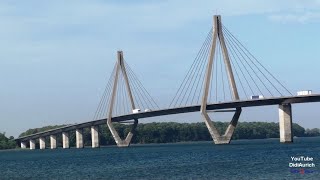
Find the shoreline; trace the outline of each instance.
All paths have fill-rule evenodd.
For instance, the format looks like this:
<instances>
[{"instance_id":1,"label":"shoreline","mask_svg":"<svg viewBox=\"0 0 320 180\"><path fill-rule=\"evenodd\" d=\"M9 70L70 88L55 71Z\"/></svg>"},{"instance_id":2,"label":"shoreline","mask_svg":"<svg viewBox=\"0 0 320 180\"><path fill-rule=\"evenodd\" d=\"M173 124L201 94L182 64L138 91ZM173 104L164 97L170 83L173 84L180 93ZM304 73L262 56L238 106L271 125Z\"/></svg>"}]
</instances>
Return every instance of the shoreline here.
<instances>
[{"instance_id":1,"label":"shoreline","mask_svg":"<svg viewBox=\"0 0 320 180\"><path fill-rule=\"evenodd\" d=\"M148 145L172 145L176 144L177 145L182 144L186 144L205 143L211 143L214 145L213 141L181 141L177 142L159 143L147 143L141 144L143 143L139 143L133 144L133 143L128 147L136 147ZM279 138L264 138L260 139L256 138L258 139L235 139L231 141L230 145L237 145L232 143L232 142L251 141L271 140L279 140ZM1 149L0 152L9 151L29 151L29 149L22 149L18 147L17 148L9 149ZM320 136L306 136L304 137L294 137L294 139L298 139L313 138L319 138ZM98 148L118 147L116 146L118 145L103 145ZM92 149L92 147L90 146L84 146L84 149ZM72 146L68 149L77 149L77 148ZM63 149L62 147L58 147L57 149ZM49 149L51 148L47 148L45 149ZM291 143L294 144L295 142Z\"/></svg>"}]
</instances>

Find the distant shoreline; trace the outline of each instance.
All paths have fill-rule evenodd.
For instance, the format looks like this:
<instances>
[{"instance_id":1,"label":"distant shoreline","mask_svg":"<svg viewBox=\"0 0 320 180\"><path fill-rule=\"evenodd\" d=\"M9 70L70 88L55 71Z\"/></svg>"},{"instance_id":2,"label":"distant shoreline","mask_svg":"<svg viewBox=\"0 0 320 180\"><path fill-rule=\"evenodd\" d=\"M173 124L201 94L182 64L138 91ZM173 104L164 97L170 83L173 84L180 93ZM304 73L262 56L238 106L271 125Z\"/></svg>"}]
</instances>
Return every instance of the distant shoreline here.
<instances>
[{"instance_id":1,"label":"distant shoreline","mask_svg":"<svg viewBox=\"0 0 320 180\"><path fill-rule=\"evenodd\" d=\"M168 145L173 144L171 145L178 144L191 144L202 143L206 143L210 144L211 143L214 145L213 141L183 141L179 142L161 143L152 143L138 144L140 143L135 144L131 144L129 148L132 147L137 147L147 145ZM238 139L231 141L230 145L234 144L231 142L248 141L252 141L271 140L279 140L279 138L265 138L263 139ZM1 149L0 152L11 151L27 151L30 149L22 149L18 147L10 149ZM315 136L311 137L294 137L294 139L303 139L319 138L320 136ZM116 145L102 145L104 146L100 146L100 148L117 147ZM91 146L84 146L85 149L91 149ZM70 149L77 149L77 148L72 146ZM60 147L56 149L62 149L64 148ZM292 142L295 143L295 142L296 141ZM219 145L217 146L222 146L220 145ZM48 146L47 149L49 149Z\"/></svg>"},{"instance_id":2,"label":"distant shoreline","mask_svg":"<svg viewBox=\"0 0 320 180\"><path fill-rule=\"evenodd\" d=\"M131 143L134 144L152 144L185 142L204 141L213 141L204 122L190 123L164 122L154 122L152 123L144 123L138 124L136 131ZM274 122L239 122L231 140L260 139L279 138L279 124ZM298 124L294 123L292 125L292 132L293 136L302 137L309 137L320 136L320 131L318 128L310 129L306 129ZM99 125L99 146L106 146L115 145L115 142L107 126L108 125ZM0 149L13 149L18 146L20 146L19 142L15 142L12 136L8 138L4 134L0 134ZM53 125L39 128L30 129L25 132L21 133L19 137L26 136L37 133L65 126L67 125ZM124 138L132 126L118 123L113 123L118 132L120 137ZM90 128L83 128L83 136L84 146L91 146L91 133ZM229 123L216 121L214 124L220 133L220 134L224 133ZM75 131L70 131L69 134L70 138L69 142L71 146L75 146ZM58 148L62 146L62 134L56 134ZM43 137L45 140L45 144L49 145L50 141L49 137ZM39 145L39 139L34 139L38 148ZM30 144L26 143L27 147Z\"/></svg>"}]
</instances>

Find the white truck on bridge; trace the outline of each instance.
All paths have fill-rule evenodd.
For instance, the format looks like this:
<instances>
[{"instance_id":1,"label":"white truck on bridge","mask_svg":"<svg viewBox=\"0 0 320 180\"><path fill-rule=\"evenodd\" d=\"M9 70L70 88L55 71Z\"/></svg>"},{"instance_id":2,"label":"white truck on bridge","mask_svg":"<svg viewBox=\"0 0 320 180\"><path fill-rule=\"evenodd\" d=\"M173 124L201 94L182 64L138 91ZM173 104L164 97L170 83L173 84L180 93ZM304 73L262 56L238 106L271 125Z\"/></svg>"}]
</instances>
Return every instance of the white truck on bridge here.
<instances>
[{"instance_id":1,"label":"white truck on bridge","mask_svg":"<svg viewBox=\"0 0 320 180\"><path fill-rule=\"evenodd\" d=\"M312 94L312 90L301 90L303 91L298 91L297 94L299 96L307 95L311 95Z\"/></svg>"},{"instance_id":2,"label":"white truck on bridge","mask_svg":"<svg viewBox=\"0 0 320 180\"><path fill-rule=\"evenodd\" d=\"M141 110L139 109L133 109L132 112L133 114L140 113Z\"/></svg>"}]
</instances>

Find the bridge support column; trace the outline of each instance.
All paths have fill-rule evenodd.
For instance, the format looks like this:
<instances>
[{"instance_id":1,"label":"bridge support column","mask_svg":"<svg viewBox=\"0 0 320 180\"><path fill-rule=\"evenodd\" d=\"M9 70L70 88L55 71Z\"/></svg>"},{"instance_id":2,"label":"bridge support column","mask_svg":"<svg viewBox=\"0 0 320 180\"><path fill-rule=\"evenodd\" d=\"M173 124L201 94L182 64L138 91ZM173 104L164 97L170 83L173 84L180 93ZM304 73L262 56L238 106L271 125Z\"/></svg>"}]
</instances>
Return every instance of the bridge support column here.
<instances>
[{"instance_id":1,"label":"bridge support column","mask_svg":"<svg viewBox=\"0 0 320 180\"><path fill-rule=\"evenodd\" d=\"M91 136L92 144L92 148L96 148L100 146L99 141L99 137L98 126L91 126Z\"/></svg>"},{"instance_id":2,"label":"bridge support column","mask_svg":"<svg viewBox=\"0 0 320 180\"><path fill-rule=\"evenodd\" d=\"M69 148L69 133L67 132L63 132L62 135L62 140L63 148L65 149Z\"/></svg>"},{"instance_id":3,"label":"bridge support column","mask_svg":"<svg viewBox=\"0 0 320 180\"><path fill-rule=\"evenodd\" d=\"M50 148L52 149L56 149L57 148L56 135L50 135Z\"/></svg>"},{"instance_id":4,"label":"bridge support column","mask_svg":"<svg viewBox=\"0 0 320 180\"><path fill-rule=\"evenodd\" d=\"M35 140L31 140L29 141L30 145L30 150L34 150L35 148Z\"/></svg>"},{"instance_id":5,"label":"bridge support column","mask_svg":"<svg viewBox=\"0 0 320 180\"><path fill-rule=\"evenodd\" d=\"M214 124L211 120L207 112L206 111L201 111L201 115L202 115L206 125L213 140L215 144L229 144L231 140L233 134L238 122L238 120L242 111L242 109L240 108L236 108L234 115L225 132L223 135L220 135L220 134L214 125Z\"/></svg>"},{"instance_id":6,"label":"bridge support column","mask_svg":"<svg viewBox=\"0 0 320 180\"><path fill-rule=\"evenodd\" d=\"M76 148L83 148L84 147L83 140L83 130L81 129L76 129Z\"/></svg>"},{"instance_id":7,"label":"bridge support column","mask_svg":"<svg viewBox=\"0 0 320 180\"><path fill-rule=\"evenodd\" d=\"M237 108L236 109L233 117L224 135L221 135L215 127L214 124L210 118L207 111L207 104L210 87L212 72L217 41L220 43L221 48L228 78L229 83L232 94L232 101L239 101L239 96L233 73L231 64L226 46L222 28L221 20L221 16L213 16L213 31L214 29L211 45L210 53L206 69L206 73L204 87L203 95L201 105L201 114L210 133L213 139L215 144L226 144L230 143L230 141L236 126L242 110L241 107Z\"/></svg>"},{"instance_id":8,"label":"bridge support column","mask_svg":"<svg viewBox=\"0 0 320 180\"><path fill-rule=\"evenodd\" d=\"M39 139L40 149L45 149L46 145L45 147L45 138L44 137L40 137Z\"/></svg>"},{"instance_id":9,"label":"bridge support column","mask_svg":"<svg viewBox=\"0 0 320 180\"><path fill-rule=\"evenodd\" d=\"M291 104L281 104L283 105L279 105L279 122L280 138L280 142L283 143L289 143L293 142L292 133L292 113Z\"/></svg>"},{"instance_id":10,"label":"bridge support column","mask_svg":"<svg viewBox=\"0 0 320 180\"><path fill-rule=\"evenodd\" d=\"M136 128L138 123L138 119L134 119L134 122L131 128L131 130L123 141L114 127L112 123L112 113L115 99L117 91L117 85L120 72L120 70L125 81L126 90L130 100L132 110L136 109L135 108L135 105L131 90L129 81L123 59L123 54L122 50L117 52L118 61L116 65L116 69L115 78L113 84L113 86L111 98L109 106L109 112L107 120L107 124L110 131L118 147L128 147L130 144Z\"/></svg>"},{"instance_id":11,"label":"bridge support column","mask_svg":"<svg viewBox=\"0 0 320 180\"><path fill-rule=\"evenodd\" d=\"M26 149L26 142L21 142L21 149Z\"/></svg>"}]
</instances>

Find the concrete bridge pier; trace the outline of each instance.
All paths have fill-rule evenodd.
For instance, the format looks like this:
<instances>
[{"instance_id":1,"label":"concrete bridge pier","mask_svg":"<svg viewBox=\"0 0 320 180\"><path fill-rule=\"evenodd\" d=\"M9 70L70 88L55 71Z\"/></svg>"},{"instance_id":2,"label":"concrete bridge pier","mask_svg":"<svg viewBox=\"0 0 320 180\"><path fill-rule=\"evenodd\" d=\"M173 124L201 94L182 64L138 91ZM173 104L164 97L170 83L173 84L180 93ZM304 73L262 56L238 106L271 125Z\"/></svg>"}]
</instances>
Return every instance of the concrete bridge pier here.
<instances>
[{"instance_id":1,"label":"concrete bridge pier","mask_svg":"<svg viewBox=\"0 0 320 180\"><path fill-rule=\"evenodd\" d=\"M26 142L21 142L21 149L26 149Z\"/></svg>"},{"instance_id":2,"label":"concrete bridge pier","mask_svg":"<svg viewBox=\"0 0 320 180\"><path fill-rule=\"evenodd\" d=\"M32 140L29 141L30 145L30 150L34 150L35 148L35 140L30 139Z\"/></svg>"},{"instance_id":3,"label":"concrete bridge pier","mask_svg":"<svg viewBox=\"0 0 320 180\"><path fill-rule=\"evenodd\" d=\"M62 135L62 144L64 149L70 148L69 143L69 133L67 132L63 132Z\"/></svg>"},{"instance_id":4,"label":"concrete bridge pier","mask_svg":"<svg viewBox=\"0 0 320 180\"><path fill-rule=\"evenodd\" d=\"M83 148L84 147L83 138L83 130L81 129L76 129L76 148Z\"/></svg>"},{"instance_id":5,"label":"concrete bridge pier","mask_svg":"<svg viewBox=\"0 0 320 180\"><path fill-rule=\"evenodd\" d=\"M227 129L223 135L220 134L214 125L214 124L209 116L207 111L207 107L208 97L210 89L211 81L212 72L214 64L214 59L216 48L217 43L221 44L220 45L223 57L224 63L228 77L229 86L232 93L232 101L239 101L239 96L236 85L231 64L227 47L225 41L222 29L221 16L215 15L213 18L213 31L210 52L207 64L205 77L203 94L202 99L200 112L204 120L209 132L213 139L215 144L229 144L232 136L237 124L242 110L241 107L236 108L235 112L231 121Z\"/></svg>"},{"instance_id":6,"label":"concrete bridge pier","mask_svg":"<svg viewBox=\"0 0 320 180\"><path fill-rule=\"evenodd\" d=\"M229 144L231 140L233 134L237 125L238 121L242 111L242 108L236 108L235 112L232 119L223 135L220 134L209 116L205 108L205 106L203 106L201 110L201 115L202 115L206 125L213 140L215 144Z\"/></svg>"},{"instance_id":7,"label":"concrete bridge pier","mask_svg":"<svg viewBox=\"0 0 320 180\"><path fill-rule=\"evenodd\" d=\"M98 126L91 126L91 134L92 144L92 148L95 148L100 147L99 141L99 137Z\"/></svg>"},{"instance_id":8,"label":"concrete bridge pier","mask_svg":"<svg viewBox=\"0 0 320 180\"><path fill-rule=\"evenodd\" d=\"M45 138L44 137L40 137L39 139L40 149L45 149Z\"/></svg>"},{"instance_id":9,"label":"concrete bridge pier","mask_svg":"<svg viewBox=\"0 0 320 180\"><path fill-rule=\"evenodd\" d=\"M291 143L293 142L292 127L292 113L291 104L282 104L280 105L279 106L279 122L280 138L280 142L283 143Z\"/></svg>"},{"instance_id":10,"label":"concrete bridge pier","mask_svg":"<svg viewBox=\"0 0 320 180\"><path fill-rule=\"evenodd\" d=\"M133 96L131 90L130 84L129 83L129 79L127 75L125 64L123 58L123 54L122 50L117 52L118 61L116 67L115 78L112 90L111 99L109 105L109 112L107 120L107 125L118 147L128 147L130 144L132 138L135 131L136 126L137 128L138 119L134 118L134 123L132 126L131 130L126 137L125 141L121 139L118 133L114 127L112 123L112 117L113 107L114 105L117 92L117 86L120 73L120 71L122 72L122 76L124 79L127 92L129 98L131 103L131 108L132 110L136 109Z\"/></svg>"},{"instance_id":11,"label":"concrete bridge pier","mask_svg":"<svg viewBox=\"0 0 320 180\"><path fill-rule=\"evenodd\" d=\"M50 135L50 148L52 149L56 149L57 147L56 135Z\"/></svg>"}]
</instances>

